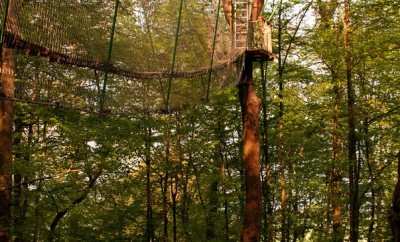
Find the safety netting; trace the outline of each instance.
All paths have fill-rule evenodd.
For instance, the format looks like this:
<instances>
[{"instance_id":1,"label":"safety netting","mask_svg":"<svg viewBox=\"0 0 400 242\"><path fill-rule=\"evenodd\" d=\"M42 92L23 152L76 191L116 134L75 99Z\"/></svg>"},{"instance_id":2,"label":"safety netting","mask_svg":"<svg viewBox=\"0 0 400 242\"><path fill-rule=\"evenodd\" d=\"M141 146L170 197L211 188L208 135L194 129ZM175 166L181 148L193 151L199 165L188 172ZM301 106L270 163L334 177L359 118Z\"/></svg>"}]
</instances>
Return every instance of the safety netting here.
<instances>
[{"instance_id":1,"label":"safety netting","mask_svg":"<svg viewBox=\"0 0 400 242\"><path fill-rule=\"evenodd\" d=\"M85 110L118 113L128 113L143 109L153 110L173 109L189 103L197 103L209 99L210 94L235 83L236 78L234 69L239 60L240 54L232 48L232 35L223 15L220 1L190 0L53 0L1 0L1 18L5 24L2 29L3 47L15 49L17 54L17 83L15 99Z\"/></svg>"}]
</instances>

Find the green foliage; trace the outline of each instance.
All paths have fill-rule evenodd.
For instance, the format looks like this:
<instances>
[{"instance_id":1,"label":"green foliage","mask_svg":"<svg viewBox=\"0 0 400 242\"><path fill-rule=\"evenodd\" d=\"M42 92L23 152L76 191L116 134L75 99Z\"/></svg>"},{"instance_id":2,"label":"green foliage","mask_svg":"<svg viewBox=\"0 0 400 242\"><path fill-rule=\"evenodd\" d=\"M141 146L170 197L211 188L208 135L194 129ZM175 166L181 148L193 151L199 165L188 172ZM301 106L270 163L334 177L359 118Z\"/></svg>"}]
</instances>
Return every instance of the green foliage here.
<instances>
[{"instance_id":1,"label":"green foliage","mask_svg":"<svg viewBox=\"0 0 400 242\"><path fill-rule=\"evenodd\" d=\"M176 187L176 220L178 241L229 241L240 241L244 190L243 177L245 173L241 157L241 115L233 73L213 73L211 101L205 104L206 78L172 80L172 94L173 113L163 114L166 80L136 80L110 75L106 105L114 115L100 114L86 110L98 108L100 84L104 74L85 69L51 64L44 60L17 55L17 91L29 96L33 102L50 101L52 106L17 103L15 107L13 186L14 236L29 241L48 241L52 232L50 227L58 213L67 210L53 232L56 241L146 241L148 196L151 192L152 223L155 241L162 241L164 234L164 207L167 211L169 242L173 236L173 192ZM336 198L341 207L341 223L346 237L348 233L348 162L346 156L347 115L341 5L329 5L327 0L315 2L296 36L291 36L305 4L301 1L283 1L282 55L288 54L284 75L282 130L278 129L279 92L276 62L269 62L267 93L263 98L259 69L254 71L258 95L267 101L267 126L261 125L260 133L268 132L268 163L263 163L262 180L271 186L269 196L264 196L264 203L271 205L272 215L265 222L271 225L274 240L281 239L280 226L288 226L291 241L329 241L332 237L332 197L330 174L335 167L340 175L338 182L341 195ZM356 94L357 140L360 169L360 240L383 241L391 237L387 217L396 176L396 155L400 148L400 107L399 57L400 21L398 4L391 1L354 1L352 8L352 32L353 76ZM141 71L168 70L171 60L172 42L175 26L177 1L122 1L124 7L118 20L113 61L119 65ZM209 64L210 35L213 31L207 22L211 22L209 1L185 1L181 36L178 49L178 70L195 69ZM92 26L100 31L84 32L72 17L74 3L53 4L70 33L64 40L75 41L85 55L104 58L110 23L102 17L112 15L111 1L87 1L87 8L78 10L91 17L83 22L84 27ZM288 195L287 225L283 225L279 178L284 178ZM220 61L227 56L227 42L222 33L216 50ZM284 165L278 158L278 136L282 132ZM339 155L334 160L332 140L335 133L339 140ZM42 33L29 37L40 42ZM146 23L139 23L139 17L146 17ZM332 126L336 114L338 127ZM33 19L28 10L23 15ZM74 104L72 109L61 104ZM146 189L148 174L150 189ZM286 52L292 39L292 48ZM339 99L335 110L335 97ZM270 166L270 175L265 171Z\"/></svg>"}]
</instances>

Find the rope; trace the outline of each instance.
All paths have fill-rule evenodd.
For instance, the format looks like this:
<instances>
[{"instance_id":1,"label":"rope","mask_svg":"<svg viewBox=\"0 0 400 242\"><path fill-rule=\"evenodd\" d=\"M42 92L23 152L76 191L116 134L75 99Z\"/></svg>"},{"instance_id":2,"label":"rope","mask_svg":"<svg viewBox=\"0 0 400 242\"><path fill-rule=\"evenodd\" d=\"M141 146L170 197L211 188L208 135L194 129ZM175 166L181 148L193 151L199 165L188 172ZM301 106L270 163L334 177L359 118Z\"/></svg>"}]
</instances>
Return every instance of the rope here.
<instances>
[{"instance_id":1,"label":"rope","mask_svg":"<svg viewBox=\"0 0 400 242\"><path fill-rule=\"evenodd\" d=\"M210 65L208 76L207 90L206 97L206 102L210 101L209 100L209 95L211 82L212 72L214 57L216 42L216 38L218 29L219 19L220 10L221 0L218 0L217 11L216 16L216 20L214 32L212 47L212 52L211 56Z\"/></svg>"},{"instance_id":2,"label":"rope","mask_svg":"<svg viewBox=\"0 0 400 242\"><path fill-rule=\"evenodd\" d=\"M169 78L173 79L182 78L192 78L199 77L208 73L210 68L199 68L195 70L188 71L172 72L168 71L156 72L140 72L123 69L114 65L86 59L74 57L54 51L42 46L28 42L9 32L5 32L4 41L4 45L8 48L19 50L21 54L32 56L38 56L46 58L51 62L65 65L69 65L101 71L106 71L109 73L134 79L146 80L163 79ZM227 60L216 65L214 65L213 70L221 70L230 66L231 64L236 63L244 51L242 51Z\"/></svg>"},{"instance_id":3,"label":"rope","mask_svg":"<svg viewBox=\"0 0 400 242\"><path fill-rule=\"evenodd\" d=\"M108 117L112 116L119 117L135 117L141 114L167 115L168 113L163 109L152 109L136 108L129 112L125 112L111 111L109 110L101 112L91 108L79 108L68 105L63 104L59 102L51 102L32 100L28 100L19 98L15 98L0 96L0 100L5 100L14 102L40 106L49 108L66 110L79 112L83 114L87 114L98 115ZM175 112L179 112L181 110L171 110L171 113Z\"/></svg>"},{"instance_id":4,"label":"rope","mask_svg":"<svg viewBox=\"0 0 400 242\"><path fill-rule=\"evenodd\" d=\"M120 1L118 0L116 0L114 12L113 20L111 29L110 38L108 49L107 58L106 63L109 64L111 60L113 45L115 30L117 17L118 13L118 9ZM108 77L108 71L105 71L104 79L103 84L101 97L100 104L100 110L102 111L104 108L106 92Z\"/></svg>"},{"instance_id":5,"label":"rope","mask_svg":"<svg viewBox=\"0 0 400 242\"><path fill-rule=\"evenodd\" d=\"M171 71L170 70L171 76L174 74L174 73L176 58L177 48L179 36L181 21L182 12L183 6L183 1L185 0L180 0L180 5L178 13L177 28L176 27L175 40L173 54L172 60ZM166 108L168 111L169 113L170 107L169 103L170 99L171 87L172 77L171 77L170 77L168 81L168 85L166 103Z\"/></svg>"}]
</instances>

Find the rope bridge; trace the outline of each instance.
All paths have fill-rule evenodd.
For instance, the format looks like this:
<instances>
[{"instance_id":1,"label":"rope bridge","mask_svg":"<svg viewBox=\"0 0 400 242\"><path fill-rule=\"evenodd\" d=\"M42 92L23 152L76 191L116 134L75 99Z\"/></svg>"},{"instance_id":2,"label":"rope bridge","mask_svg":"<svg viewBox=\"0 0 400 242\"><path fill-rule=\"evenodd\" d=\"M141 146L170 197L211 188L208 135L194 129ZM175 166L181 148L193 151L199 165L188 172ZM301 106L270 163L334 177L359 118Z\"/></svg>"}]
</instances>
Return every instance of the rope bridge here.
<instances>
[{"instance_id":1,"label":"rope bridge","mask_svg":"<svg viewBox=\"0 0 400 242\"><path fill-rule=\"evenodd\" d=\"M219 17L220 1L216 2L187 0L158 0L154 1L138 0L90 1L72 0L68 1L56 0L2 0L0 6L3 20L2 37L2 47L15 49L17 54L17 81L16 94L13 100L56 106L63 106L86 111L100 110L114 113L135 112L143 106L143 92L148 89L148 97L154 102L149 105L155 110L168 109L181 105L186 101L190 102L208 99L213 74L213 89L232 84L235 63L241 59L242 52L234 52L231 47L232 37L225 19Z\"/></svg>"}]
</instances>

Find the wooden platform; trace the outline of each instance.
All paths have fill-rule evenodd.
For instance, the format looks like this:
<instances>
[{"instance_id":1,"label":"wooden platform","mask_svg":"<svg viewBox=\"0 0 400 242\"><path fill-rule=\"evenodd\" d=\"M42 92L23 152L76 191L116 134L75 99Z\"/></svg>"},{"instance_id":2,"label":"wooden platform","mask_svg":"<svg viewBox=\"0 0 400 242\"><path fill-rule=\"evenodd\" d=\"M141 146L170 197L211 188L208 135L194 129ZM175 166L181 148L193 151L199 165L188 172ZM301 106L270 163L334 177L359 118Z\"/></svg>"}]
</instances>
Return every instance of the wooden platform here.
<instances>
[{"instance_id":1,"label":"wooden platform","mask_svg":"<svg viewBox=\"0 0 400 242\"><path fill-rule=\"evenodd\" d=\"M253 61L272 61L275 59L275 55L272 53L271 53L264 49L258 48L260 49L248 49L244 52L246 56L247 56L253 59Z\"/></svg>"}]
</instances>

